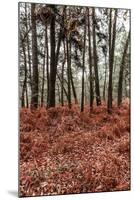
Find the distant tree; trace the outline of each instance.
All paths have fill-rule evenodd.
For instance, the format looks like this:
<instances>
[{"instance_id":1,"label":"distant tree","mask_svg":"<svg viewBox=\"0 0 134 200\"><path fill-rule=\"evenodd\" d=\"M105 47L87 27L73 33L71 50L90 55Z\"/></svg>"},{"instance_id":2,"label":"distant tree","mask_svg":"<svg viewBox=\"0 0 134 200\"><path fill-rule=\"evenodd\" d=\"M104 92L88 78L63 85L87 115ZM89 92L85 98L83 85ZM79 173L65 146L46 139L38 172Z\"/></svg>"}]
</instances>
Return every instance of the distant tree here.
<instances>
[{"instance_id":1,"label":"distant tree","mask_svg":"<svg viewBox=\"0 0 134 200\"><path fill-rule=\"evenodd\" d=\"M118 89L118 106L120 106L122 102L122 95L123 81L123 77L125 64L125 60L127 52L129 42L130 38L130 30L126 41L126 42L124 46L124 49L121 62L119 74Z\"/></svg>"}]
</instances>

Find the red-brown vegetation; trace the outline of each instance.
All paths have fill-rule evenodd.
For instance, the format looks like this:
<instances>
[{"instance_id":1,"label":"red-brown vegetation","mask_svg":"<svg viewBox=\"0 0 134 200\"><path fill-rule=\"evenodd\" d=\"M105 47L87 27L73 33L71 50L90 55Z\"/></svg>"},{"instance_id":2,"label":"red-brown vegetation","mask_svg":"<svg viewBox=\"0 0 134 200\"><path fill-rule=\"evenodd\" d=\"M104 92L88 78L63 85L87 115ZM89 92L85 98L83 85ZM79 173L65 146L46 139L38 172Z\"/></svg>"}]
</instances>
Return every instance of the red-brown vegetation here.
<instances>
[{"instance_id":1,"label":"red-brown vegetation","mask_svg":"<svg viewBox=\"0 0 134 200\"><path fill-rule=\"evenodd\" d=\"M129 108L128 104L124 103L120 109L115 107L114 106L112 114L108 114L105 105L95 107L92 113L87 105L84 112L80 114L78 106L74 105L71 110L70 108L58 106L55 108L51 108L47 110L44 108L38 108L36 111L32 112L28 109L21 109L20 112L20 196L50 195L55 194L63 194L89 192L111 191L124 190L130 190L130 131Z\"/></svg>"}]
</instances>

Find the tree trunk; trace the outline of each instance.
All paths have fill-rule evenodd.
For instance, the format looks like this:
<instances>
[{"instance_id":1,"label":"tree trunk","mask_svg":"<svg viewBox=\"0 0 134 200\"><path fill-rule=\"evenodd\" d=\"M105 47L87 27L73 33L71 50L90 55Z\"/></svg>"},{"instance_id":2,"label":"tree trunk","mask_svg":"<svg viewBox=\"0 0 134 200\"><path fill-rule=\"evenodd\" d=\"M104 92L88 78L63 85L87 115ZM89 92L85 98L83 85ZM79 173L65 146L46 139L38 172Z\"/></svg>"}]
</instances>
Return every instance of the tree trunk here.
<instances>
[{"instance_id":1,"label":"tree trunk","mask_svg":"<svg viewBox=\"0 0 134 200\"><path fill-rule=\"evenodd\" d=\"M36 23L35 8L35 3L31 4L31 14L32 30L32 59L33 69L32 84L32 91L31 104L31 108L37 108L38 106L38 63L37 48L37 38Z\"/></svg>"},{"instance_id":2,"label":"tree trunk","mask_svg":"<svg viewBox=\"0 0 134 200\"><path fill-rule=\"evenodd\" d=\"M60 88L59 84L57 82L57 86L58 96L59 105L61 103L61 99Z\"/></svg>"},{"instance_id":3,"label":"tree trunk","mask_svg":"<svg viewBox=\"0 0 134 200\"><path fill-rule=\"evenodd\" d=\"M74 98L75 104L78 104L78 101L76 92L75 88L72 74L71 61L71 43L69 44L70 48L69 47L70 51L69 50L70 57L70 74L71 82L72 90Z\"/></svg>"},{"instance_id":4,"label":"tree trunk","mask_svg":"<svg viewBox=\"0 0 134 200\"><path fill-rule=\"evenodd\" d=\"M66 60L66 53L65 48L65 44L63 41L64 51L64 60L62 64L62 68L61 79L61 105L64 106L64 67Z\"/></svg>"},{"instance_id":5,"label":"tree trunk","mask_svg":"<svg viewBox=\"0 0 134 200\"><path fill-rule=\"evenodd\" d=\"M85 58L86 44L86 16L85 14L85 18L84 33L84 38L83 53L83 58L82 73L82 88L81 103L81 112L85 111L84 110L84 79L85 65Z\"/></svg>"},{"instance_id":6,"label":"tree trunk","mask_svg":"<svg viewBox=\"0 0 134 200\"><path fill-rule=\"evenodd\" d=\"M25 44L26 43L22 42L22 48L24 59L24 80L22 89L21 102L21 107L25 107L25 92L26 94L26 107L28 107L28 100L27 85L27 60L26 53Z\"/></svg>"},{"instance_id":7,"label":"tree trunk","mask_svg":"<svg viewBox=\"0 0 134 200\"><path fill-rule=\"evenodd\" d=\"M70 80L71 82L70 72L71 64L69 50L69 42L67 37L66 41L67 55L67 71L68 85L68 106L71 110L71 83Z\"/></svg>"},{"instance_id":8,"label":"tree trunk","mask_svg":"<svg viewBox=\"0 0 134 200\"><path fill-rule=\"evenodd\" d=\"M57 72L56 67L57 67L56 64L55 46L55 14L52 14L51 18L50 29L50 45L51 49L50 53L51 51L50 60L50 75L49 79L50 77L49 82L49 103L48 107L55 107L55 90L56 74L56 70ZM52 10L54 11L55 6L53 5L51 5Z\"/></svg>"},{"instance_id":9,"label":"tree trunk","mask_svg":"<svg viewBox=\"0 0 134 200\"><path fill-rule=\"evenodd\" d=\"M43 66L42 77L42 82L41 95L41 105L43 108L44 104L44 91L45 77L45 59L46 61L45 56L46 56L45 53L45 46L44 49L44 55L43 64L42 68Z\"/></svg>"},{"instance_id":10,"label":"tree trunk","mask_svg":"<svg viewBox=\"0 0 134 200\"><path fill-rule=\"evenodd\" d=\"M93 49L94 63L95 79L95 84L96 100L97 106L101 105L100 89L99 82L98 67L98 58L97 54L96 41L96 27L95 27L96 25L95 20L96 22L95 15L95 10L96 9L92 8L92 13L93 29Z\"/></svg>"},{"instance_id":11,"label":"tree trunk","mask_svg":"<svg viewBox=\"0 0 134 200\"><path fill-rule=\"evenodd\" d=\"M112 111L112 79L113 73L114 57L115 44L116 36L116 29L117 13L117 9L115 9L115 12L113 26L113 31L111 31L112 21L112 9L110 9L110 14L109 29L109 79L108 94L108 113L111 113ZM112 37L111 36L112 34ZM111 40L112 39L112 42Z\"/></svg>"},{"instance_id":12,"label":"tree trunk","mask_svg":"<svg viewBox=\"0 0 134 200\"><path fill-rule=\"evenodd\" d=\"M68 94L64 86L64 84L61 86L63 86L63 90L66 96L67 100L68 100ZM57 77L59 80L62 85L62 81L58 73L57 72Z\"/></svg>"},{"instance_id":13,"label":"tree trunk","mask_svg":"<svg viewBox=\"0 0 134 200\"><path fill-rule=\"evenodd\" d=\"M107 66L106 55L105 58L105 75L104 80L103 93L103 99L105 102L106 98L106 86L107 78L106 80L107 76Z\"/></svg>"},{"instance_id":14,"label":"tree trunk","mask_svg":"<svg viewBox=\"0 0 134 200\"><path fill-rule=\"evenodd\" d=\"M89 45L88 50L89 48L88 52L89 50L89 65L90 79L90 108L92 111L93 107L93 83L92 68L92 59L91 44L91 32L90 28L91 24L90 26L90 21L89 8L87 8L88 12L88 37Z\"/></svg>"},{"instance_id":15,"label":"tree trunk","mask_svg":"<svg viewBox=\"0 0 134 200\"><path fill-rule=\"evenodd\" d=\"M46 71L47 85L47 108L49 105L49 55L48 40L48 35L47 31L48 33L47 28L48 30L47 25L46 23L45 32L45 39L46 53Z\"/></svg>"},{"instance_id":16,"label":"tree trunk","mask_svg":"<svg viewBox=\"0 0 134 200\"><path fill-rule=\"evenodd\" d=\"M29 76L31 91L32 89L32 79L31 64L31 60L30 49L30 45L29 32L28 32L29 28L30 25L28 25L28 21L27 9L27 5L25 2L25 10L26 24L26 31L28 34L27 35L26 39L27 43L27 50L28 58L29 72ZM30 20L29 22L30 24Z\"/></svg>"},{"instance_id":17,"label":"tree trunk","mask_svg":"<svg viewBox=\"0 0 134 200\"><path fill-rule=\"evenodd\" d=\"M125 60L127 52L129 42L130 36L130 30L128 36L128 37L125 44L124 49L123 56L122 54L122 59L120 67L119 77L118 86L118 106L120 106L122 102L122 90L123 86L122 88L123 82L123 78L124 70Z\"/></svg>"}]
</instances>

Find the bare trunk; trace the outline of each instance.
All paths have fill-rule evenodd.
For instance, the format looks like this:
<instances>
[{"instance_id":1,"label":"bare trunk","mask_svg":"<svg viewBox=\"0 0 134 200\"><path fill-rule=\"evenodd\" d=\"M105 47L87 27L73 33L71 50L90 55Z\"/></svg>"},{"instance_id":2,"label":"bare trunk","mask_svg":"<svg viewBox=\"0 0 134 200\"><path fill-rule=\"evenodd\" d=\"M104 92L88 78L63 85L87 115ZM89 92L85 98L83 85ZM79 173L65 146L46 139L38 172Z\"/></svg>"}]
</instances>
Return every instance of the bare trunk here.
<instances>
[{"instance_id":1,"label":"bare trunk","mask_svg":"<svg viewBox=\"0 0 134 200\"><path fill-rule=\"evenodd\" d=\"M82 88L81 103L81 112L85 111L84 110L84 79L85 65L85 58L86 44L86 17L85 15L85 19L84 32L84 38L83 53L83 58L82 73Z\"/></svg>"},{"instance_id":2,"label":"bare trunk","mask_svg":"<svg viewBox=\"0 0 134 200\"><path fill-rule=\"evenodd\" d=\"M46 70L47 84L47 108L49 104L49 55L48 40L48 30L47 25L46 23L45 34L45 39L46 53Z\"/></svg>"},{"instance_id":3,"label":"bare trunk","mask_svg":"<svg viewBox=\"0 0 134 200\"><path fill-rule=\"evenodd\" d=\"M89 8L87 9L88 11L88 34L89 48L88 46L89 50L88 49L89 53L89 65L90 79L90 108L92 111L93 107L93 82L92 67L93 67L92 64L92 58L91 43L91 32L90 28L91 24L90 26L90 21Z\"/></svg>"},{"instance_id":4,"label":"bare trunk","mask_svg":"<svg viewBox=\"0 0 134 200\"><path fill-rule=\"evenodd\" d=\"M66 53L65 48L65 44L63 41L64 49L64 56L65 54L64 60L62 66L61 80L61 105L64 106L64 67L66 60Z\"/></svg>"},{"instance_id":5,"label":"bare trunk","mask_svg":"<svg viewBox=\"0 0 134 200\"><path fill-rule=\"evenodd\" d=\"M104 80L103 93L103 99L105 102L106 98L106 86L107 78L106 80L107 76L107 66L106 55L105 58L105 76Z\"/></svg>"},{"instance_id":6,"label":"bare trunk","mask_svg":"<svg viewBox=\"0 0 134 200\"><path fill-rule=\"evenodd\" d=\"M123 52L121 64L120 69L119 75L118 88L118 106L120 106L122 102L122 88L123 82L124 68L126 55L128 47L130 37L130 33L129 31L128 37L125 44L124 48L124 52Z\"/></svg>"},{"instance_id":7,"label":"bare trunk","mask_svg":"<svg viewBox=\"0 0 134 200\"><path fill-rule=\"evenodd\" d=\"M33 4L35 3L31 4L31 14L32 30L32 59L33 69L32 84L32 91L31 104L31 108L37 108L38 106L38 63L37 48L37 38L36 23L35 8L35 4Z\"/></svg>"},{"instance_id":8,"label":"bare trunk","mask_svg":"<svg viewBox=\"0 0 134 200\"><path fill-rule=\"evenodd\" d=\"M44 91L45 77L45 59L46 61L45 56L45 47L44 49L44 53L43 66L42 65L43 69L42 74L43 74L42 78L42 82L41 95L41 106L44 106Z\"/></svg>"},{"instance_id":9,"label":"bare trunk","mask_svg":"<svg viewBox=\"0 0 134 200\"><path fill-rule=\"evenodd\" d=\"M69 47L69 42L67 37L66 41L67 55L67 70L68 84L68 107L71 108L71 83L70 80L71 82L70 73L71 64L70 60Z\"/></svg>"},{"instance_id":10,"label":"bare trunk","mask_svg":"<svg viewBox=\"0 0 134 200\"><path fill-rule=\"evenodd\" d=\"M74 98L75 104L78 104L78 101L76 92L75 88L72 74L71 61L71 43L69 44L70 48L69 47L70 51L69 50L70 57L70 74L71 82L72 90Z\"/></svg>"},{"instance_id":11,"label":"bare trunk","mask_svg":"<svg viewBox=\"0 0 134 200\"><path fill-rule=\"evenodd\" d=\"M29 23L28 25L28 19L27 8L27 4L25 4L25 10L26 24L26 32L28 33L26 38L27 44L27 48L28 58L29 72L29 76L31 91L32 89L32 76L31 67L32 69L31 62L30 47L29 30L28 32L30 25Z\"/></svg>"},{"instance_id":12,"label":"bare trunk","mask_svg":"<svg viewBox=\"0 0 134 200\"><path fill-rule=\"evenodd\" d=\"M117 13L117 9L115 9L115 12L113 26L113 31L111 31L112 21L112 9L110 9L110 14L109 29L109 78L108 93L108 113L111 113L112 111L112 81L113 73L114 57L115 46L116 34L116 29ZM112 33L112 37L111 36ZM111 40L112 39L112 42Z\"/></svg>"},{"instance_id":13,"label":"bare trunk","mask_svg":"<svg viewBox=\"0 0 134 200\"><path fill-rule=\"evenodd\" d=\"M27 106L25 107L28 107L28 100L27 85L27 60L26 53L25 44L26 43L22 42L22 48L24 59L24 80L22 89L21 102L21 106L23 107ZM25 103L25 93L26 95L26 106Z\"/></svg>"},{"instance_id":14,"label":"bare trunk","mask_svg":"<svg viewBox=\"0 0 134 200\"><path fill-rule=\"evenodd\" d=\"M97 54L96 41L96 32L95 28L96 29L95 25L97 24L93 23L96 21L95 16L95 10L96 9L92 8L92 13L93 29L93 49L94 63L95 79L95 86L96 98L96 102L97 106L101 105L100 89L99 82L98 67L98 58Z\"/></svg>"},{"instance_id":15,"label":"bare trunk","mask_svg":"<svg viewBox=\"0 0 134 200\"><path fill-rule=\"evenodd\" d=\"M55 90L56 74L56 62L55 47L55 14L52 14L51 18L50 29L50 45L51 49L50 62L50 70L49 85L49 103L48 107L55 107ZM55 6L53 5L51 5L51 7L53 10L54 11Z\"/></svg>"}]
</instances>

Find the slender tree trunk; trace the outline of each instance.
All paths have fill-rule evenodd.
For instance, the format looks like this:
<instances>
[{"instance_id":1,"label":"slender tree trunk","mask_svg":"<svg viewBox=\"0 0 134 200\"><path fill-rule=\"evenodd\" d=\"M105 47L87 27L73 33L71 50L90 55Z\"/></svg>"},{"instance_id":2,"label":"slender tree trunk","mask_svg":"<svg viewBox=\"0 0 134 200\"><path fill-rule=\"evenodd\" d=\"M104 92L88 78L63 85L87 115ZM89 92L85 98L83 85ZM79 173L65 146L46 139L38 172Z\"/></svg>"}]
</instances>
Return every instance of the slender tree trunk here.
<instances>
[{"instance_id":1,"label":"slender tree trunk","mask_svg":"<svg viewBox=\"0 0 134 200\"><path fill-rule=\"evenodd\" d=\"M48 28L46 23L45 34L45 39L46 53L46 71L47 85L47 108L49 105L49 54L48 39Z\"/></svg>"},{"instance_id":2,"label":"slender tree trunk","mask_svg":"<svg viewBox=\"0 0 134 200\"><path fill-rule=\"evenodd\" d=\"M89 8L87 8L88 14L88 37L89 45L88 43L89 47L87 48L89 48L88 52L89 50L89 65L90 79L90 108L92 111L93 107L93 83L92 68L92 58L91 43L91 32L90 28L91 24L90 26L90 21Z\"/></svg>"},{"instance_id":3,"label":"slender tree trunk","mask_svg":"<svg viewBox=\"0 0 134 200\"><path fill-rule=\"evenodd\" d=\"M77 94L75 88L72 74L72 69L70 67L70 76L71 80L72 90L74 98L75 104L78 104Z\"/></svg>"},{"instance_id":4,"label":"slender tree trunk","mask_svg":"<svg viewBox=\"0 0 134 200\"><path fill-rule=\"evenodd\" d=\"M62 21L59 34L58 39L56 51L55 60L56 64L56 68L57 68L59 56L62 39L63 33L64 22L64 18L66 11L66 6L63 7L62 16Z\"/></svg>"},{"instance_id":5,"label":"slender tree trunk","mask_svg":"<svg viewBox=\"0 0 134 200\"><path fill-rule=\"evenodd\" d=\"M27 85L27 62L26 51L25 44L26 43L22 42L22 48L24 59L24 80L22 89L21 102L21 107L25 107L25 92L26 94L26 107L28 107L28 100Z\"/></svg>"},{"instance_id":6,"label":"slender tree trunk","mask_svg":"<svg viewBox=\"0 0 134 200\"><path fill-rule=\"evenodd\" d=\"M29 105L28 94L28 90L27 83L26 84L26 106L28 109Z\"/></svg>"},{"instance_id":7,"label":"slender tree trunk","mask_svg":"<svg viewBox=\"0 0 134 200\"><path fill-rule=\"evenodd\" d=\"M69 42L67 37L66 41L67 55L67 71L68 85L68 107L71 108L71 81L70 72L71 64L69 50Z\"/></svg>"},{"instance_id":8,"label":"slender tree trunk","mask_svg":"<svg viewBox=\"0 0 134 200\"><path fill-rule=\"evenodd\" d=\"M32 30L32 59L33 69L32 84L32 91L31 104L31 108L37 108L38 106L38 63L37 48L37 38L36 23L35 8L35 3L31 4L31 14Z\"/></svg>"},{"instance_id":9,"label":"slender tree trunk","mask_svg":"<svg viewBox=\"0 0 134 200\"><path fill-rule=\"evenodd\" d=\"M107 76L107 66L106 55L105 58L105 75L104 80L103 93L103 99L105 102L106 98L106 86L107 78L106 80Z\"/></svg>"},{"instance_id":10,"label":"slender tree trunk","mask_svg":"<svg viewBox=\"0 0 134 200\"><path fill-rule=\"evenodd\" d=\"M30 41L29 36L29 32L28 32L29 28L30 25L28 25L28 18L27 9L27 5L25 2L25 10L26 24L26 31L28 34L27 35L26 39L27 43L27 50L28 58L29 72L29 76L31 91L32 89L32 76L31 67L32 69L31 62L30 47ZM29 22L30 23L30 19Z\"/></svg>"},{"instance_id":11,"label":"slender tree trunk","mask_svg":"<svg viewBox=\"0 0 134 200\"><path fill-rule=\"evenodd\" d=\"M44 53L43 66L42 65L43 69L42 74L43 74L42 78L42 82L41 95L41 105L43 108L44 104L44 91L45 77L45 59L46 61L45 56L46 56L45 53L45 47L44 49Z\"/></svg>"},{"instance_id":12,"label":"slender tree trunk","mask_svg":"<svg viewBox=\"0 0 134 200\"><path fill-rule=\"evenodd\" d=\"M72 90L74 98L75 104L78 104L78 101L76 92L73 79L72 72L72 68L70 67L70 74L71 82ZM69 43L69 48L70 46L69 50L70 49L69 53L70 55L70 65L71 67L71 43Z\"/></svg>"},{"instance_id":13,"label":"slender tree trunk","mask_svg":"<svg viewBox=\"0 0 134 200\"><path fill-rule=\"evenodd\" d=\"M122 54L122 59L120 67L119 77L118 86L118 106L120 106L122 102L122 90L123 86L122 88L123 82L124 68L125 64L125 60L127 52L129 42L130 36L130 30L128 36L128 37L125 44L124 49L123 56Z\"/></svg>"},{"instance_id":14,"label":"slender tree trunk","mask_svg":"<svg viewBox=\"0 0 134 200\"><path fill-rule=\"evenodd\" d=\"M64 60L62 64L62 68L61 79L61 105L64 106L64 67L66 60L66 53L65 46L65 42L63 42L64 50Z\"/></svg>"},{"instance_id":15,"label":"slender tree trunk","mask_svg":"<svg viewBox=\"0 0 134 200\"><path fill-rule=\"evenodd\" d=\"M68 94L64 86L64 83L62 86L63 88L63 90L66 96L66 97L68 101ZM62 83L62 81L58 73L57 72L57 77L59 80L62 85Z\"/></svg>"},{"instance_id":16,"label":"slender tree trunk","mask_svg":"<svg viewBox=\"0 0 134 200\"><path fill-rule=\"evenodd\" d=\"M95 21L96 21L95 16L95 10L96 9L92 8L92 13L93 29L93 49L94 63L95 79L95 84L96 100L97 106L101 105L101 101L100 90L99 82L98 67L98 58L97 54L96 41L96 32L95 28L96 30L95 24L96 26Z\"/></svg>"},{"instance_id":17,"label":"slender tree trunk","mask_svg":"<svg viewBox=\"0 0 134 200\"><path fill-rule=\"evenodd\" d=\"M58 96L59 105L61 103L61 99L60 88L59 84L57 83Z\"/></svg>"},{"instance_id":18,"label":"slender tree trunk","mask_svg":"<svg viewBox=\"0 0 134 200\"><path fill-rule=\"evenodd\" d=\"M111 113L112 111L112 81L113 73L114 57L115 44L116 36L116 29L117 13L117 9L115 9L115 12L113 26L113 31L111 31L112 21L112 9L110 9L110 13L109 26L109 78L108 93L108 113ZM112 37L111 36L112 34ZM111 40L112 39L112 42Z\"/></svg>"},{"instance_id":19,"label":"slender tree trunk","mask_svg":"<svg viewBox=\"0 0 134 200\"><path fill-rule=\"evenodd\" d=\"M52 14L51 18L50 29L50 48L51 46L50 50L51 48L50 64L50 75L49 79L50 77L49 82L49 103L48 107L55 107L55 90L56 74L57 69L56 62L55 47L55 14ZM54 4L53 6L52 4L51 7L54 11L55 7Z\"/></svg>"},{"instance_id":20,"label":"slender tree trunk","mask_svg":"<svg viewBox=\"0 0 134 200\"><path fill-rule=\"evenodd\" d=\"M81 112L85 111L84 110L84 79L85 65L85 58L86 44L86 16L85 14L85 18L84 33L84 38L83 53L83 59L82 74L82 88L81 103Z\"/></svg>"},{"instance_id":21,"label":"slender tree trunk","mask_svg":"<svg viewBox=\"0 0 134 200\"><path fill-rule=\"evenodd\" d=\"M65 62L63 62L62 67L61 81L61 105L64 106L64 97L63 93L64 89L63 90L64 84L64 66Z\"/></svg>"}]
</instances>

